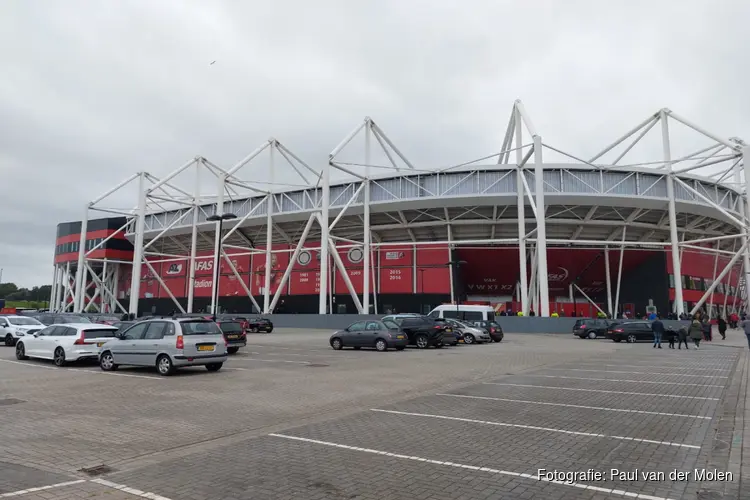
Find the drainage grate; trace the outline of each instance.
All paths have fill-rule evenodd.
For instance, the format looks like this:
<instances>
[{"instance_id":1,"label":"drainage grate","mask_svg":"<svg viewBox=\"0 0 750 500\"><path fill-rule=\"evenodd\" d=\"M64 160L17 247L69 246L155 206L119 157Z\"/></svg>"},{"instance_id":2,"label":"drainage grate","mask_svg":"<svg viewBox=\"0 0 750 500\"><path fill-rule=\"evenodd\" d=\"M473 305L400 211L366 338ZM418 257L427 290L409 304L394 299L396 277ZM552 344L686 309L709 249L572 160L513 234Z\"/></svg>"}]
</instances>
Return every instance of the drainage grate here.
<instances>
[{"instance_id":1,"label":"drainage grate","mask_svg":"<svg viewBox=\"0 0 750 500\"><path fill-rule=\"evenodd\" d=\"M2 398L4 399L0 399L0 406L7 406L25 402L26 401L22 400L11 398Z\"/></svg>"},{"instance_id":2,"label":"drainage grate","mask_svg":"<svg viewBox=\"0 0 750 500\"><path fill-rule=\"evenodd\" d=\"M328 367L331 365L325 364L319 364L311 363L306 366L314 368L326 367Z\"/></svg>"},{"instance_id":3,"label":"drainage grate","mask_svg":"<svg viewBox=\"0 0 750 500\"><path fill-rule=\"evenodd\" d=\"M93 477L94 476L98 476L114 472L115 469L103 464L97 466L79 469L79 471Z\"/></svg>"}]
</instances>

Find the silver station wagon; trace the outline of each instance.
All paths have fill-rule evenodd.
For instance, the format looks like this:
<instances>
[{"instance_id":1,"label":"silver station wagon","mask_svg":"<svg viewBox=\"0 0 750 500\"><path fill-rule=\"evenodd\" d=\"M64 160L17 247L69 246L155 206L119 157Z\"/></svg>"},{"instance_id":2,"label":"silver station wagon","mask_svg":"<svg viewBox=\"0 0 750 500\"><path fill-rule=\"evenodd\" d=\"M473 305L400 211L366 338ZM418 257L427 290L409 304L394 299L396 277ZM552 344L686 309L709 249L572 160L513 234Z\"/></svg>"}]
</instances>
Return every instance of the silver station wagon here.
<instances>
[{"instance_id":1,"label":"silver station wagon","mask_svg":"<svg viewBox=\"0 0 750 500\"><path fill-rule=\"evenodd\" d=\"M161 318L141 321L118 333L116 338L103 344L99 352L99 361L101 369L105 371L112 371L123 365L155 367L161 376L171 375L178 367L193 366L205 366L208 371L219 371L227 358L226 341L219 326L212 321L200 318Z\"/></svg>"}]
</instances>

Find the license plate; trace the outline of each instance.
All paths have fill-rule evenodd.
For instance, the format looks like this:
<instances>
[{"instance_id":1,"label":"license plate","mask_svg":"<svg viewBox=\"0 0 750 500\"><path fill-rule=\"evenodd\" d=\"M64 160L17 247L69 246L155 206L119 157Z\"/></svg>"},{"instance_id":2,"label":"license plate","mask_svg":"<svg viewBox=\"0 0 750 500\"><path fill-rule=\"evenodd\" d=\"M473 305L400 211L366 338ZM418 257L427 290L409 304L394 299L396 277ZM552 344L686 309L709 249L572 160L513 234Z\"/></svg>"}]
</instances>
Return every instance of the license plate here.
<instances>
[{"instance_id":1,"label":"license plate","mask_svg":"<svg viewBox=\"0 0 750 500\"><path fill-rule=\"evenodd\" d=\"M214 346L198 346L198 351L214 351Z\"/></svg>"},{"instance_id":2,"label":"license plate","mask_svg":"<svg viewBox=\"0 0 750 500\"><path fill-rule=\"evenodd\" d=\"M399 335L395 338L400 339L404 339L404 336L403 335Z\"/></svg>"},{"instance_id":3,"label":"license plate","mask_svg":"<svg viewBox=\"0 0 750 500\"><path fill-rule=\"evenodd\" d=\"M227 338L230 339L235 339L239 338L239 335L228 335Z\"/></svg>"},{"instance_id":4,"label":"license plate","mask_svg":"<svg viewBox=\"0 0 750 500\"><path fill-rule=\"evenodd\" d=\"M450 328L448 328L447 327L446 332L451 333L453 330Z\"/></svg>"},{"instance_id":5,"label":"license plate","mask_svg":"<svg viewBox=\"0 0 750 500\"><path fill-rule=\"evenodd\" d=\"M104 344L104 342L99 342L98 344L97 342L97 347L102 347Z\"/></svg>"}]
</instances>

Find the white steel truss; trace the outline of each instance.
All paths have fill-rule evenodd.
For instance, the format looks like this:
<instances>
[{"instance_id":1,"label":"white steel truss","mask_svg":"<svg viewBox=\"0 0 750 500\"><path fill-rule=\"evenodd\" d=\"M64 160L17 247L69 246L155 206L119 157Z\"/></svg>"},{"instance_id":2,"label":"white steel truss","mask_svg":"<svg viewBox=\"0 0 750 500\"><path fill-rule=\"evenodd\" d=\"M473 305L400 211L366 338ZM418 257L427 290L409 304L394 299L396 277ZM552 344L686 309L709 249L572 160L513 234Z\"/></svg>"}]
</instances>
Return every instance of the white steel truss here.
<instances>
[{"instance_id":1,"label":"white steel truss","mask_svg":"<svg viewBox=\"0 0 750 500\"><path fill-rule=\"evenodd\" d=\"M157 274L156 278L181 311L192 312L197 249L213 249L213 292L217 291L219 260L224 259L239 280L240 276L225 249L265 259L262 304L258 303L242 280L244 290L259 312L273 313L297 257L307 241L317 242L320 256L319 314L331 311L331 268L336 267L359 313L377 312L378 281L374 275L378 247L442 245L449 249L472 245L519 245L519 278L517 297L525 314L533 308L542 316L548 316L547 246L601 247L606 253L641 248L670 250L675 279L675 313L682 314L681 252L686 249L731 256L730 265L714 271L713 287L700 302L709 301L718 282L740 259L745 273L750 273L748 195L750 148L739 138L722 139L667 109L661 109L587 160L546 143L519 100L512 107L500 151L471 161L440 168L417 168L371 118L367 117L332 150L322 169L312 168L273 137L228 170L221 168L199 155L160 180L147 172L137 173L86 206L77 266L55 266L52 295L54 308L82 311L100 296L109 310L138 311L141 264L189 260L188 297L184 308ZM91 210L126 216L124 230L134 245L130 301L125 309L115 297L121 267L111 260L91 265L93 249L85 250L86 227ZM365 280L359 297L336 248L361 247ZM673 127L687 127L711 143L688 154L674 155ZM660 132L662 155L652 161L625 163L634 150L653 130ZM101 202L125 186L137 182L138 206L125 211L101 207ZM284 251L292 255L277 292L271 294L272 255ZM616 314L620 286L622 258L615 286L611 286L607 256L607 309ZM360 161L345 161L340 157L358 135L365 139ZM250 164L259 164L265 153L265 181L242 179ZM228 213L238 215L221 233L206 217ZM202 193L201 171L212 174L216 188L209 194ZM195 173L191 189L178 186L177 176ZM278 173L282 165L293 168L297 185ZM331 183L333 170L346 174L348 180ZM547 154L563 157L567 163L544 162ZM280 241L295 248L277 250L272 246ZM386 160L384 165L374 162L374 149ZM451 279L451 298L457 294ZM95 287L93 298L85 291Z\"/></svg>"}]
</instances>

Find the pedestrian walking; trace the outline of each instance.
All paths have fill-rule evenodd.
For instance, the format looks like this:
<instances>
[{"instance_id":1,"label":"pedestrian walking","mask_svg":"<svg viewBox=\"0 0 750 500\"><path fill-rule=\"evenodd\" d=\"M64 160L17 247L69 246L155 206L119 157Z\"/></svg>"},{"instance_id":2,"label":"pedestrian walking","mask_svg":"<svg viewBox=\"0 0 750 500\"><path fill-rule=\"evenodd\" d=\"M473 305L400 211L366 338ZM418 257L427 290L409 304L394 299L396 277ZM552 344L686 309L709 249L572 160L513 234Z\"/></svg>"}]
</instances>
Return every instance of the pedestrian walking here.
<instances>
[{"instance_id":1,"label":"pedestrian walking","mask_svg":"<svg viewBox=\"0 0 750 500\"><path fill-rule=\"evenodd\" d=\"M687 341L688 335L688 330L685 326L681 326L677 333L679 343L678 344L678 349L681 349L683 342L687 351L689 348Z\"/></svg>"},{"instance_id":2,"label":"pedestrian walking","mask_svg":"<svg viewBox=\"0 0 750 500\"><path fill-rule=\"evenodd\" d=\"M669 345L670 350L675 348L676 333L671 326L669 326L666 333L668 337Z\"/></svg>"},{"instance_id":3,"label":"pedestrian walking","mask_svg":"<svg viewBox=\"0 0 750 500\"><path fill-rule=\"evenodd\" d=\"M723 340L726 339L727 322L726 321L723 316L720 316L718 320L718 329L721 336Z\"/></svg>"},{"instance_id":4,"label":"pedestrian walking","mask_svg":"<svg viewBox=\"0 0 750 500\"><path fill-rule=\"evenodd\" d=\"M708 342L712 341L712 333L711 324L707 315L702 315L702 325L704 340Z\"/></svg>"},{"instance_id":5,"label":"pedestrian walking","mask_svg":"<svg viewBox=\"0 0 750 500\"><path fill-rule=\"evenodd\" d=\"M665 331L663 323L659 317L656 316L651 325L652 332L654 336L654 343L653 347L661 349L662 348L661 343L664 332Z\"/></svg>"},{"instance_id":6,"label":"pedestrian walking","mask_svg":"<svg viewBox=\"0 0 750 500\"><path fill-rule=\"evenodd\" d=\"M697 314L693 320L690 326L689 330L689 334L695 345L695 349L699 349L700 342L703 337L703 328L698 316ZM750 344L750 338L749 341Z\"/></svg>"},{"instance_id":7,"label":"pedestrian walking","mask_svg":"<svg viewBox=\"0 0 750 500\"><path fill-rule=\"evenodd\" d=\"M741 328L742 327L747 338L749 347L750 347L750 321L746 319L740 323Z\"/></svg>"}]
</instances>

